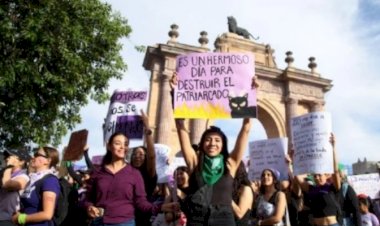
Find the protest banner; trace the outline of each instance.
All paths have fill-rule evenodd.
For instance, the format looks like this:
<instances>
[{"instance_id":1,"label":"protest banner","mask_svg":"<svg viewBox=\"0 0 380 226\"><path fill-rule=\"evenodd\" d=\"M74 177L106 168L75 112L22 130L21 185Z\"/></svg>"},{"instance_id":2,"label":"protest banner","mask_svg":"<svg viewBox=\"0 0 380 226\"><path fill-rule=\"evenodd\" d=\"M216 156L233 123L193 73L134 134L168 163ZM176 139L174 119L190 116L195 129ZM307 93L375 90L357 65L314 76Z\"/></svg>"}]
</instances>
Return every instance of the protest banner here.
<instances>
[{"instance_id":1,"label":"protest banner","mask_svg":"<svg viewBox=\"0 0 380 226\"><path fill-rule=\"evenodd\" d=\"M357 194L365 194L369 196L373 199L379 199L380 197L379 190L380 192L380 178L378 173L373 173L369 174L355 175L347 176L348 183L352 186L356 193Z\"/></svg>"},{"instance_id":2,"label":"protest banner","mask_svg":"<svg viewBox=\"0 0 380 226\"><path fill-rule=\"evenodd\" d=\"M285 160L285 154L287 153L288 143L288 138L274 138L272 139L261 140L250 142L249 145L249 158L250 156L249 165L248 176L251 181L256 180L260 180L262 171L269 168L278 170L280 173L280 180L288 179L288 169Z\"/></svg>"},{"instance_id":3,"label":"protest banner","mask_svg":"<svg viewBox=\"0 0 380 226\"><path fill-rule=\"evenodd\" d=\"M252 78L255 74L254 67L254 55L246 53L193 53L185 55L181 55L177 57L177 66L178 84L174 91L174 114L175 118L238 118L251 117L256 118L257 112L256 89L251 89Z\"/></svg>"},{"instance_id":4,"label":"protest banner","mask_svg":"<svg viewBox=\"0 0 380 226\"><path fill-rule=\"evenodd\" d=\"M329 140L331 135L332 129L331 115L327 112L315 112L292 118L291 121L291 130L294 150L293 165L294 174L297 175L307 173L313 173L317 174L328 173L333 173L333 157L332 146Z\"/></svg>"},{"instance_id":5,"label":"protest banner","mask_svg":"<svg viewBox=\"0 0 380 226\"><path fill-rule=\"evenodd\" d=\"M145 104L147 99L147 91L123 91L115 90L111 98L109 107L104 126L103 128L104 142L106 144L109 138L113 133L117 132L121 132L126 135L130 139L142 139L143 135L143 123L139 114L140 110L144 108L143 104Z\"/></svg>"},{"instance_id":6,"label":"protest banner","mask_svg":"<svg viewBox=\"0 0 380 226\"><path fill-rule=\"evenodd\" d=\"M83 152L86 145L87 144L88 130L84 129L78 131L72 132L69 141L69 143L64 152L63 160L66 161L75 161L80 160L83 155Z\"/></svg>"}]
</instances>

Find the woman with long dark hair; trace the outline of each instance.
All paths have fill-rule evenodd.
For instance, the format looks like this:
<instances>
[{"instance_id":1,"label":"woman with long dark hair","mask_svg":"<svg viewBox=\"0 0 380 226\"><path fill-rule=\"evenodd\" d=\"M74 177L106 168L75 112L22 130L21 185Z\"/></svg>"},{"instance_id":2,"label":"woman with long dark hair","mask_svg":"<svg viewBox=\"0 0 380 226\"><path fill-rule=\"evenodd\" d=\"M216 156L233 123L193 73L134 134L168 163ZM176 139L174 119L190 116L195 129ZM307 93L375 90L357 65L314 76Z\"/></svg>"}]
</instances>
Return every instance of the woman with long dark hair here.
<instances>
[{"instance_id":1,"label":"woman with long dark hair","mask_svg":"<svg viewBox=\"0 0 380 226\"><path fill-rule=\"evenodd\" d=\"M184 166L181 166L177 167L173 174L173 180L175 181L169 181L169 183L175 183L176 186L173 187L169 186L169 194L165 199L165 203L172 202L178 200L183 201L189 193L190 192L189 181L188 167ZM186 224L186 220L184 216L183 217L183 212L164 212L165 220L166 222L171 224L176 221L181 221L173 224L176 224L176 226L180 225L184 225ZM172 190L173 188L177 190Z\"/></svg>"},{"instance_id":2,"label":"woman with long dark hair","mask_svg":"<svg viewBox=\"0 0 380 226\"><path fill-rule=\"evenodd\" d=\"M232 197L233 199L232 206L235 216L236 222L236 226L249 226L250 215L254 197L252 188L251 187L251 183L249 179L248 180L248 175L243 162L241 162L235 176L233 187L233 192Z\"/></svg>"},{"instance_id":3,"label":"woman with long dark hair","mask_svg":"<svg viewBox=\"0 0 380 226\"><path fill-rule=\"evenodd\" d=\"M250 118L244 118L242 122L242 126L236 140L235 146L231 153L228 152L228 144L227 137L221 129L213 125L203 133L197 150L193 149L191 141L183 119L176 119L176 126L182 152L189 171L190 179L190 193L181 204L181 208L186 215L187 219L187 226L194 226L204 225L213 226L232 226L236 225L232 205L232 194L234 177L247 147L249 133L251 126L251 122ZM172 90L177 83L177 75L175 72L170 82ZM252 82L252 89L259 87L253 77Z\"/></svg>"},{"instance_id":4,"label":"woman with long dark hair","mask_svg":"<svg viewBox=\"0 0 380 226\"><path fill-rule=\"evenodd\" d=\"M143 122L144 128L144 134L146 146L140 146L132 149L131 159L130 161L132 166L140 171L143 179L145 189L147 196L148 201L152 202L154 201L152 197L155 187L156 189L157 181L156 164L156 160L152 130L150 129L148 116L141 109L141 117ZM147 226L151 225L149 213L143 212L136 208L136 226Z\"/></svg>"},{"instance_id":5,"label":"woman with long dark hair","mask_svg":"<svg viewBox=\"0 0 380 226\"><path fill-rule=\"evenodd\" d=\"M145 212L155 212L159 210L159 207L152 204L147 201L143 180L140 172L125 161L126 153L128 149L129 141L127 137L122 133L114 133L109 139L107 146L107 151L105 156L99 169L94 169L89 180L85 206L89 216L95 219L91 225L135 226L135 209L137 208Z\"/></svg>"},{"instance_id":6,"label":"woman with long dark hair","mask_svg":"<svg viewBox=\"0 0 380 226\"><path fill-rule=\"evenodd\" d=\"M199 154L192 148L189 136L183 120L176 120L177 128L182 151L187 165L189 169L190 179L190 186L192 190L181 205L181 209L185 212L188 221L187 226L209 225L212 226L235 226L235 219L232 207L232 199L233 181L238 167L241 161L248 142L248 137L251 125L251 120L247 118L243 120L242 127L237 138L234 150L229 154L228 149L227 138L220 128L212 126L203 133L199 147Z\"/></svg>"},{"instance_id":7,"label":"woman with long dark hair","mask_svg":"<svg viewBox=\"0 0 380 226\"><path fill-rule=\"evenodd\" d=\"M259 194L254 204L255 208L255 217L257 221L256 225L273 225L280 226L285 225L288 216L286 214L286 198L285 193L280 190L280 174L277 170L273 169L263 169L261 176L261 181L260 185Z\"/></svg>"}]
</instances>

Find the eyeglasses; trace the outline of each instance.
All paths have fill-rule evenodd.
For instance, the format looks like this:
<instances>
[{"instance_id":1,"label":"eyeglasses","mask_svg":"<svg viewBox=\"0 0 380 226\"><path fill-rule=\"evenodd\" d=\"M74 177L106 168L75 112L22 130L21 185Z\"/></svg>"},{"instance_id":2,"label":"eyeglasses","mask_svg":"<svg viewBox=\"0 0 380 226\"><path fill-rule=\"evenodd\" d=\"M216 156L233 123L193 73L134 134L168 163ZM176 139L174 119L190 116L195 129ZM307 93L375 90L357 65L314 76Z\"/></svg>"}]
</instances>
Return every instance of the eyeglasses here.
<instances>
[{"instance_id":1,"label":"eyeglasses","mask_svg":"<svg viewBox=\"0 0 380 226\"><path fill-rule=\"evenodd\" d=\"M40 157L47 158L49 157L38 152L35 152L34 154L34 158Z\"/></svg>"}]
</instances>

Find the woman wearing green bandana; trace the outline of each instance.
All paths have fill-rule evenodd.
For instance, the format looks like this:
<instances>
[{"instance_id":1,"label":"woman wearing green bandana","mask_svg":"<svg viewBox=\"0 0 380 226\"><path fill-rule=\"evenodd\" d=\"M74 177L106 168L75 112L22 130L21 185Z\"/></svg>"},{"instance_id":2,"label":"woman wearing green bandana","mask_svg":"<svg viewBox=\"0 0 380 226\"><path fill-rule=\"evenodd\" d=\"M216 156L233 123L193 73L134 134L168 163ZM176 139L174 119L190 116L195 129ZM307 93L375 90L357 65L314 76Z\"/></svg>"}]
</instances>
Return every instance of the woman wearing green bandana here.
<instances>
[{"instance_id":1,"label":"woman wearing green bandana","mask_svg":"<svg viewBox=\"0 0 380 226\"><path fill-rule=\"evenodd\" d=\"M243 120L241 129L237 138L234 150L230 154L227 149L227 136L217 127L212 126L203 133L199 146L198 153L192 148L188 132L185 127L184 120L180 119L176 119L176 124L182 152L187 165L189 169L190 181L190 190L189 194L181 203L181 209L186 214L187 220L187 226L235 226L235 220L232 208L232 203L233 183L236 172L247 146L249 133L251 126L251 120L247 118Z\"/></svg>"}]
</instances>

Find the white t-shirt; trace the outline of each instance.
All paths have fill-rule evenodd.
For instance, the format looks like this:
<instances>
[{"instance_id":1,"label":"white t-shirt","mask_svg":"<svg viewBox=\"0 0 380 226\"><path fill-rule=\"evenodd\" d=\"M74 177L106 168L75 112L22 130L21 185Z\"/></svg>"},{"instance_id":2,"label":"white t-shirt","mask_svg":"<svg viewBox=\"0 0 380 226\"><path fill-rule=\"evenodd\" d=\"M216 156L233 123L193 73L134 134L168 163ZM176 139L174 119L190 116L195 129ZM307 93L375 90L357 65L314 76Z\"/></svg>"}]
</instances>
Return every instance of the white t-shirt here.
<instances>
[{"instance_id":1,"label":"white t-shirt","mask_svg":"<svg viewBox=\"0 0 380 226\"><path fill-rule=\"evenodd\" d=\"M372 213L368 212L367 214L361 214L361 218L362 226L379 226L379 222L376 216Z\"/></svg>"},{"instance_id":2,"label":"white t-shirt","mask_svg":"<svg viewBox=\"0 0 380 226\"><path fill-rule=\"evenodd\" d=\"M15 191L7 191L1 187L0 192L0 220L10 220L12 219L12 215L20 209L20 196L24 191L25 190ZM26 173L26 170L21 170L11 174L11 180L15 180L19 178L23 178L26 182L27 183L29 182L29 178Z\"/></svg>"}]
</instances>

